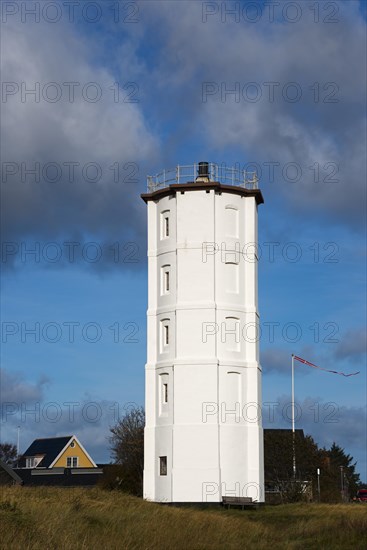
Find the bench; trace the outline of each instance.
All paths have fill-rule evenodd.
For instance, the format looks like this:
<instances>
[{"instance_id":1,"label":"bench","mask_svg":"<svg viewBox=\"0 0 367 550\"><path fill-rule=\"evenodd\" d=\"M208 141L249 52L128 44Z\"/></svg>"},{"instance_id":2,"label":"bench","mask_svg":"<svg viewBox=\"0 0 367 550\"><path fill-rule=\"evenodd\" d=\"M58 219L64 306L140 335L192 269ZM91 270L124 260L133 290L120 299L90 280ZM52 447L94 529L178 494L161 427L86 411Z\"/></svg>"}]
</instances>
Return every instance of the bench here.
<instances>
[{"instance_id":1,"label":"bench","mask_svg":"<svg viewBox=\"0 0 367 550\"><path fill-rule=\"evenodd\" d=\"M229 509L232 506L241 506L242 510L246 507L252 507L257 506L258 503L255 501L253 501L251 497L236 497L224 496L222 499L222 504Z\"/></svg>"}]
</instances>

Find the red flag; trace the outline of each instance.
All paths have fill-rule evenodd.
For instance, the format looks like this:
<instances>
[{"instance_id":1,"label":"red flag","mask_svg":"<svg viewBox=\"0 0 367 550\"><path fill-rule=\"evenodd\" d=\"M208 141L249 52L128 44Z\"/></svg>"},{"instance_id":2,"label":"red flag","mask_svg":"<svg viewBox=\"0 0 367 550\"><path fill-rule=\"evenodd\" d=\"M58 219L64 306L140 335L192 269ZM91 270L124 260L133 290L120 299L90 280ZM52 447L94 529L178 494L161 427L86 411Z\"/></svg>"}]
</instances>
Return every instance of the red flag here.
<instances>
[{"instance_id":1,"label":"red flag","mask_svg":"<svg viewBox=\"0 0 367 550\"><path fill-rule=\"evenodd\" d=\"M294 354L294 359L295 359L302 363L317 369L336 374L341 375L347 377L356 375L360 373L360 371L348 374L345 374L345 373L327 369L318 366L306 360L295 355Z\"/></svg>"}]
</instances>

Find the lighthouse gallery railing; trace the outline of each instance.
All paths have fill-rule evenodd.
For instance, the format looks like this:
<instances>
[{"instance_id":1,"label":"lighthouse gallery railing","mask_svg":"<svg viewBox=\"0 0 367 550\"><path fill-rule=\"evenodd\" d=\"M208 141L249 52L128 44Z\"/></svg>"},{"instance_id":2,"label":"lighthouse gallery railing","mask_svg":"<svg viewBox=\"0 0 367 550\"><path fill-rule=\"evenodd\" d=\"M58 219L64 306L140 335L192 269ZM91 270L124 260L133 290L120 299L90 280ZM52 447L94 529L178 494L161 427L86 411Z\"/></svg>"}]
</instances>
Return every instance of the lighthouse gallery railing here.
<instances>
[{"instance_id":1,"label":"lighthouse gallery railing","mask_svg":"<svg viewBox=\"0 0 367 550\"><path fill-rule=\"evenodd\" d=\"M252 190L258 188L258 179L256 171L249 171L241 169L239 166L229 167L224 164L208 163L209 180L219 182L225 185L231 185L241 187ZM178 165L174 168L165 170L153 176L147 176L147 187L149 193L165 188L172 184L182 184L195 181L198 176L199 164L197 163L190 165Z\"/></svg>"}]
</instances>

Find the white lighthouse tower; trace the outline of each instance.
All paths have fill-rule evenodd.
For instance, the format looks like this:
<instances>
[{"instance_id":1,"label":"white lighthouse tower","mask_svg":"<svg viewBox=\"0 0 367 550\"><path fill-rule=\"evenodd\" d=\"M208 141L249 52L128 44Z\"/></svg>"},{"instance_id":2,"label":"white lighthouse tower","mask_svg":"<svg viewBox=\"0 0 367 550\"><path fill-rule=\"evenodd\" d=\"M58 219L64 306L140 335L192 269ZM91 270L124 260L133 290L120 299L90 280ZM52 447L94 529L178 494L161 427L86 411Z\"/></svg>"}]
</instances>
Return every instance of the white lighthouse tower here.
<instances>
[{"instance_id":1,"label":"white lighthouse tower","mask_svg":"<svg viewBox=\"0 0 367 550\"><path fill-rule=\"evenodd\" d=\"M255 175L236 169L203 162L190 167L178 165L174 171L165 171L154 177L148 177L148 193L141 195L148 207L148 283L145 453L144 476L144 499L161 502L221 502L224 496L247 496L259 502L264 501L263 448L263 432L261 424L261 369L259 364L257 276L257 207L264 201Z\"/></svg>"}]
</instances>

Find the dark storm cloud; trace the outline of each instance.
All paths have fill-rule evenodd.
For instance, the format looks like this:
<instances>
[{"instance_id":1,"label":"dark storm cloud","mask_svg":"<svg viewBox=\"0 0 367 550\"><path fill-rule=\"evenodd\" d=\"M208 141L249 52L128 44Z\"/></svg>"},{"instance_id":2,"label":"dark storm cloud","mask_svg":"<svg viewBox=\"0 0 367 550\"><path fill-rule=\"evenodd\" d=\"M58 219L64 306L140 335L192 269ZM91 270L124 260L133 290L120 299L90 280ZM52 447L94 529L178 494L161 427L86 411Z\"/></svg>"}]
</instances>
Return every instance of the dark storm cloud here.
<instances>
[{"instance_id":1,"label":"dark storm cloud","mask_svg":"<svg viewBox=\"0 0 367 550\"><path fill-rule=\"evenodd\" d=\"M343 338L338 344L335 350L334 355L336 359L348 359L356 363L359 362L365 367L365 357L367 350L367 336L365 328L361 328L346 333Z\"/></svg>"},{"instance_id":2,"label":"dark storm cloud","mask_svg":"<svg viewBox=\"0 0 367 550\"><path fill-rule=\"evenodd\" d=\"M296 400L296 409L295 414L297 427L303 429L306 434L312 435L321 446L330 446L334 440L345 447L354 446L363 449L364 445L363 435L366 429L366 407L347 407L336 402L326 402L323 398L316 396L309 396L302 401ZM291 396L281 395L273 402L263 404L263 422L265 428L291 428Z\"/></svg>"},{"instance_id":3,"label":"dark storm cloud","mask_svg":"<svg viewBox=\"0 0 367 550\"><path fill-rule=\"evenodd\" d=\"M270 349L261 352L260 358L261 360L261 365L265 373L273 371L283 373L289 373L290 365L290 356L289 352L278 348Z\"/></svg>"},{"instance_id":4,"label":"dark storm cloud","mask_svg":"<svg viewBox=\"0 0 367 550\"><path fill-rule=\"evenodd\" d=\"M9 373L3 369L1 373L2 388L1 399L1 440L15 443L18 425L20 429L21 452L36 438L64 436L73 434L77 435L95 460L101 462L108 462L110 457L110 451L108 438L110 434L109 428L114 425L132 408L139 405L132 402L122 403L108 400L85 394L75 401L71 400L66 397L62 400L48 399L45 389L46 379L42 379L36 384L30 383L25 377Z\"/></svg>"},{"instance_id":5,"label":"dark storm cloud","mask_svg":"<svg viewBox=\"0 0 367 550\"><path fill-rule=\"evenodd\" d=\"M8 95L2 106L2 162L8 163L2 173L3 241L18 244L26 239L96 241L104 243L134 241L145 250L145 208L138 194L145 190L145 175L180 162L180 154L194 145L200 151L220 152L219 160L234 154L244 163L255 160L263 169L261 184L269 195L280 192L285 206L300 214L300 223L336 223L359 229L364 221L365 198L365 23L355 2L338 2L337 23L315 23L311 11L303 9L301 19L295 24L279 21L269 22L265 15L258 23L221 21L221 14L203 20L203 3L183 2L139 2L139 23L131 26L113 52L114 73L96 62L96 43L78 28L62 24L14 24L11 19L3 26L3 80L19 85L19 92ZM117 79L123 84L129 81L135 83L138 103L124 103L124 90L116 103L114 83ZM289 161L301 167L302 177L292 185L283 179L282 170ZM298 102L285 101L282 92L285 84L296 82L303 95ZM261 88L261 98L255 102L244 99L242 89L249 81ZM37 104L31 94L21 101L22 82L29 90L40 84L41 99ZM263 162L280 163L273 182L269 181ZM53 96L55 89L44 86L53 81L61 86L62 98L56 102L43 98ZM220 91L203 100L203 85L213 81ZM241 88L240 100L236 102L233 93L221 98L221 88L232 90L237 82ZM84 85L93 82L103 91L98 102L88 101L97 88L83 89ZM36 161L41 166L40 182L24 171L34 168ZM67 82L77 82L74 101L70 103ZM274 101L269 101L269 87L265 82L276 83ZM333 184L324 180L335 167L336 171ZM55 164L45 174L41 173L49 163ZM100 175L92 182L97 165ZM336 102L327 102L328 92ZM105 266L116 266L106 258ZM103 270L102 262L93 267ZM315 165L319 181L315 184ZM135 165L131 173L127 163ZM57 180L57 168L63 172ZM159 141L164 134L164 148Z\"/></svg>"},{"instance_id":6,"label":"dark storm cloud","mask_svg":"<svg viewBox=\"0 0 367 550\"><path fill-rule=\"evenodd\" d=\"M290 374L291 364L291 353L285 349L274 347L269 348L260 352L260 360L263 371L265 374L272 373ZM303 346L299 353L301 357L309 358L314 356L314 349L310 346ZM310 374L310 369L300 369L300 374Z\"/></svg>"},{"instance_id":7,"label":"dark storm cloud","mask_svg":"<svg viewBox=\"0 0 367 550\"><path fill-rule=\"evenodd\" d=\"M31 383L20 373L11 373L1 367L0 372L0 395L2 404L9 403L17 403L15 404L23 403L25 404L40 400L43 398L45 386L47 385L49 381L47 377L43 377L36 383Z\"/></svg>"},{"instance_id":8,"label":"dark storm cloud","mask_svg":"<svg viewBox=\"0 0 367 550\"><path fill-rule=\"evenodd\" d=\"M347 407L335 402L328 402L317 396L311 396L301 401L295 399L295 408L296 428L303 429L305 435L311 435L319 446L329 448L334 441L343 448L357 460L357 470L361 475L362 481L366 481L367 476L365 451L366 431L366 407ZM263 402L263 428L284 428L291 429L291 396L282 395L272 402Z\"/></svg>"},{"instance_id":9,"label":"dark storm cloud","mask_svg":"<svg viewBox=\"0 0 367 550\"><path fill-rule=\"evenodd\" d=\"M240 15L236 23L233 15L223 18L222 7L237 9L240 4L235 2L213 3L216 14L203 19L203 3L182 2L173 4L153 2L142 4L142 14L148 13L151 25L164 44L164 53L156 71L165 85L166 104L178 102L183 102L186 123L192 121L186 135L200 135L211 149L240 154L244 162L257 161L263 172L262 182L268 194L272 192L281 193L293 211L319 223L330 222L360 229L365 221L366 190L365 135L365 22L356 2L337 2L337 16L334 23L315 22L311 11L300 3L302 15L295 24L281 20L270 22L265 6L258 22L251 24ZM282 175L282 170L290 161L302 170L296 183L291 183ZM252 81L260 92L258 100L251 102L243 88ZM264 168L263 162L280 163L273 182L268 179L268 168ZM291 83L289 98L298 88L299 101L287 101L287 85ZM215 91L203 98L204 83L211 83ZM240 88L240 94L222 94L222 88L233 92L237 82ZM274 86L274 100L268 99L271 82ZM280 2L277 9L279 15L284 4ZM188 41L188 35L196 38Z\"/></svg>"},{"instance_id":10,"label":"dark storm cloud","mask_svg":"<svg viewBox=\"0 0 367 550\"><path fill-rule=\"evenodd\" d=\"M156 155L159 141L148 130L139 101L139 83L135 83L136 89L120 90L118 101L116 94L115 77L108 69L93 66L93 50L85 39L65 24L17 24L10 21L4 26L2 62L3 68L3 86L2 125L2 198L3 202L2 231L3 242L18 245L28 239L59 242L68 241L96 240L109 243L134 241L142 243L145 237L145 209L139 195L145 190L145 176L149 159ZM138 102L125 102L127 92L135 91ZM36 95L25 92L36 89ZM129 73L123 76L128 82Z\"/></svg>"}]
</instances>

